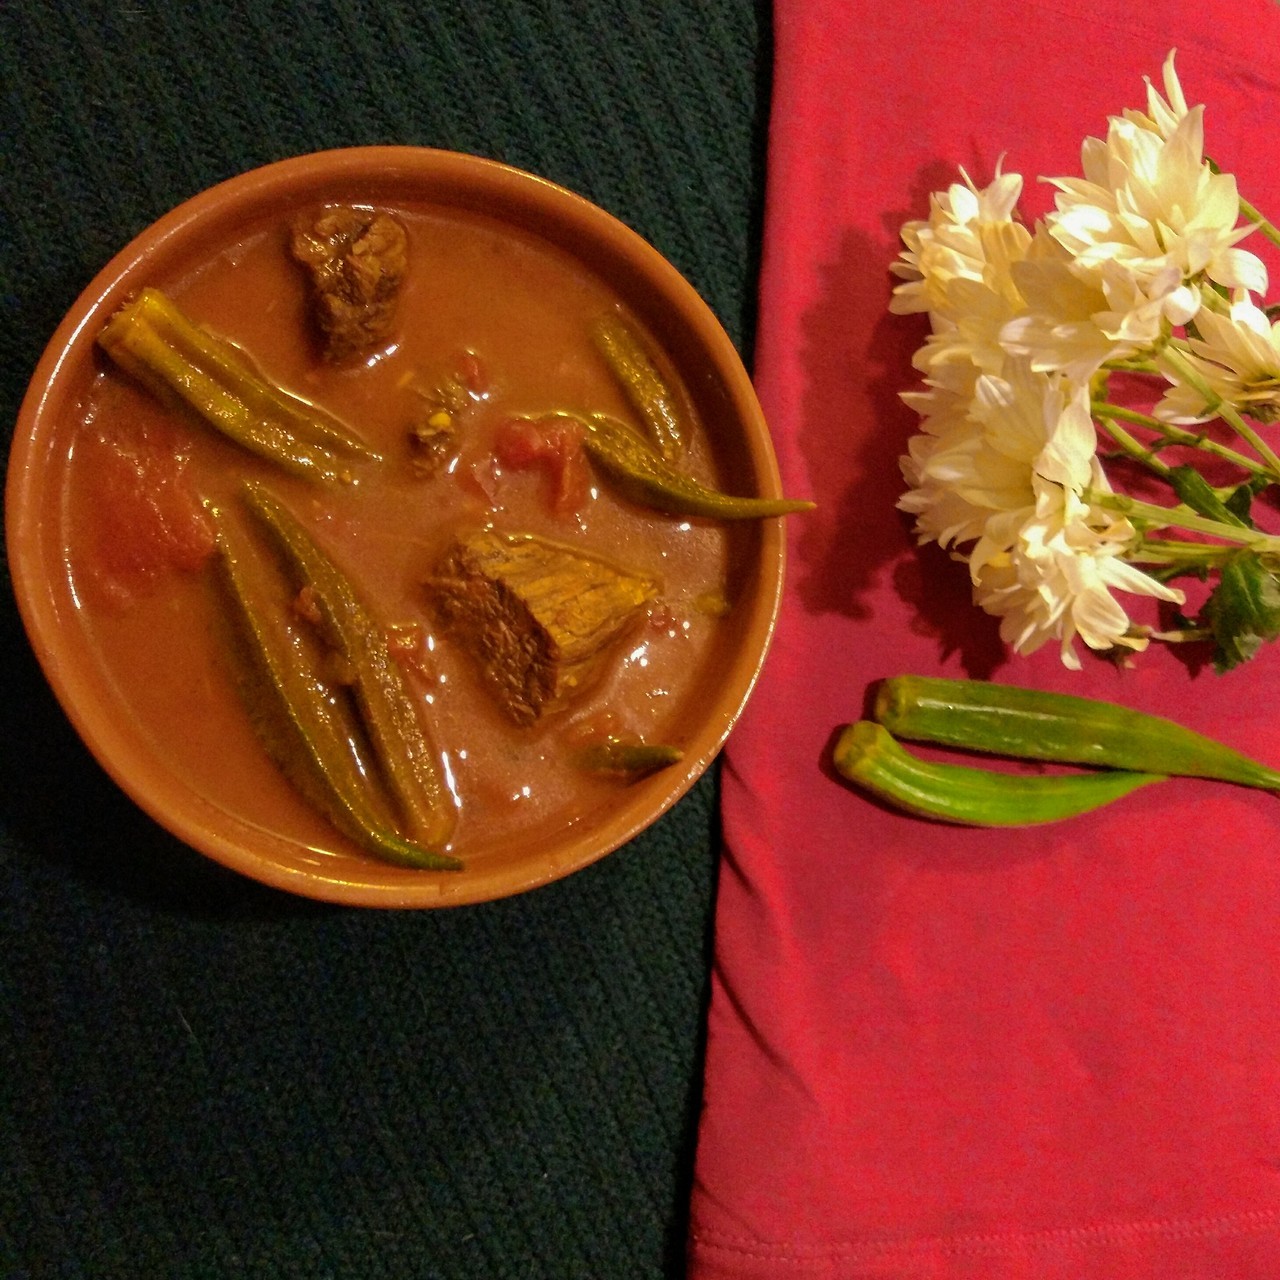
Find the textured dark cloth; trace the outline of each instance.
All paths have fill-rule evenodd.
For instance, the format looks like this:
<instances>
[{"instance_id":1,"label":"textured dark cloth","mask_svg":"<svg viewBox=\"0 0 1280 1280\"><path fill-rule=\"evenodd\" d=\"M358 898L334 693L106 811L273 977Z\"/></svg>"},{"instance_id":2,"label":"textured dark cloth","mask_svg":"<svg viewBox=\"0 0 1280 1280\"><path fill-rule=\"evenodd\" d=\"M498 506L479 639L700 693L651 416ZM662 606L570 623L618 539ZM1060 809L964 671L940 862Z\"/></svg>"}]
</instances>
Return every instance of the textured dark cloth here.
<instances>
[{"instance_id":1,"label":"textured dark cloth","mask_svg":"<svg viewBox=\"0 0 1280 1280\"><path fill-rule=\"evenodd\" d=\"M124 798L83 748L42 679L5 582L0 622L0 1277L33 1277L645 1277L679 1274L696 1112L717 835L713 776L649 832L590 870L521 898L442 913L342 910L287 897L221 870L167 835ZM108 257L157 216L207 185L259 164L320 148L371 143L415 143L484 154L543 174L602 204L656 244L700 290L742 348L752 330L769 17L753 0L664 0L642 5L582 0L470 0L465 4L337 1L186 6L131 0L11 0L0 8L0 80L5 94L0 191L0 416L8 441L26 381L61 315Z\"/></svg>"}]
</instances>

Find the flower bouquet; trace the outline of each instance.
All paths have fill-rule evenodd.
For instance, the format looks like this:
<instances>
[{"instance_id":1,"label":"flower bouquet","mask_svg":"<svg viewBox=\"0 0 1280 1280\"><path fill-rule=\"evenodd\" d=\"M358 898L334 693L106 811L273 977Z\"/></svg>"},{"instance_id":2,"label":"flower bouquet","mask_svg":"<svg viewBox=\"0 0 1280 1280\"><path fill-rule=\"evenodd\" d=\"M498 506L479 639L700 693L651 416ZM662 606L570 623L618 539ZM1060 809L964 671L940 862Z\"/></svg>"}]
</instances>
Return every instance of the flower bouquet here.
<instances>
[{"instance_id":1,"label":"flower bouquet","mask_svg":"<svg viewBox=\"0 0 1280 1280\"><path fill-rule=\"evenodd\" d=\"M1123 656L1145 649L1152 639L1211 644L1215 668L1228 671L1280 634L1280 537L1259 524L1280 490L1280 457L1265 432L1280 416L1280 325L1264 302L1268 284L1264 261L1238 244L1254 231L1280 245L1280 233L1239 195L1236 180L1204 156L1203 105L1188 109L1170 53L1163 67L1163 95L1147 81L1147 106L1110 119L1106 139L1085 139L1080 178L1053 178L1055 209L1029 229L1017 215L1023 179L1001 171L981 190L968 177L932 197L929 218L904 224L891 311L928 314L931 330L913 359L924 385L903 395L922 419L901 466L908 487L897 505L914 516L916 534L968 562L975 602L1000 620L1000 636L1020 655L1057 640L1064 665L1079 668L1078 638L1089 650ZM1117 594L1148 598L1152 621L1133 621Z\"/></svg>"}]
</instances>

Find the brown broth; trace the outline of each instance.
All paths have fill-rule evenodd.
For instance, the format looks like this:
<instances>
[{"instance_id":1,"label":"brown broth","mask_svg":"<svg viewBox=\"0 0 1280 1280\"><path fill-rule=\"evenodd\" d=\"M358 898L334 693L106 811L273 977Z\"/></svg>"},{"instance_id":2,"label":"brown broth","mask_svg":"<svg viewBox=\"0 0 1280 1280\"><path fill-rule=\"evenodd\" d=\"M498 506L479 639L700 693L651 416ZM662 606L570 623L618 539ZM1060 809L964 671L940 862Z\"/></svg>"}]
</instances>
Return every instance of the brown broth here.
<instances>
[{"instance_id":1,"label":"brown broth","mask_svg":"<svg viewBox=\"0 0 1280 1280\"><path fill-rule=\"evenodd\" d=\"M590 323L619 302L603 284L555 247L473 213L426 206L396 211L409 231L412 257L393 342L384 352L355 367L335 368L320 363L308 323L303 273L288 257L283 224L256 227L184 278L153 280L192 317L249 352L267 376L343 419L385 455L383 465L361 466L352 486L322 487L294 478L236 448L192 417L163 407L104 361L82 409L86 430L162 434L172 442L201 498L222 511L236 513L245 478L261 478L304 519L388 626L419 628L424 642L413 678L426 724L445 763L460 809L454 849L469 862L517 838L542 838L606 807L624 782L587 775L568 761L573 747L594 726L678 746L695 719L699 675L718 659L721 626L693 603L706 592L727 592L733 533L710 522L674 520L616 500L598 484L576 515L555 514L539 471L504 471L491 464L494 428L513 415L564 409L630 415L625 400L589 338ZM104 668L161 756L198 793L249 821L325 853L352 853L351 844L303 802L267 760L233 687L210 570L167 572L122 607L106 598L92 579L102 502L92 467L73 446L65 497L68 563L87 629ZM495 707L470 664L433 625L422 581L455 531L484 525L550 536L660 578L664 587L650 617L612 657L607 678L579 702L528 729L515 727ZM476 354L488 385L464 415L462 452L455 467L425 478L411 467L407 428L431 388L455 373L468 352ZM717 468L697 430L688 466L713 484Z\"/></svg>"}]
</instances>

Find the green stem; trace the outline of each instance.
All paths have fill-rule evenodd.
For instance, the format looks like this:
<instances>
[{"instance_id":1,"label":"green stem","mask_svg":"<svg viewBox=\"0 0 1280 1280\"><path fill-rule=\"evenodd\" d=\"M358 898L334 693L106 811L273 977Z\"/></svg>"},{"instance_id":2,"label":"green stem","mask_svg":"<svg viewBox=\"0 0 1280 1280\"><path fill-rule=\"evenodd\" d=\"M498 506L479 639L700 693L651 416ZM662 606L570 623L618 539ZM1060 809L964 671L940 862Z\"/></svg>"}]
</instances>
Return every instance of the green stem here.
<instances>
[{"instance_id":1,"label":"green stem","mask_svg":"<svg viewBox=\"0 0 1280 1280\"><path fill-rule=\"evenodd\" d=\"M1154 451L1144 446L1120 426L1116 419L1122 415L1105 412L1106 406L1094 405L1093 411L1103 429L1119 447L1124 454L1166 479L1170 476L1170 467L1157 457Z\"/></svg>"},{"instance_id":2,"label":"green stem","mask_svg":"<svg viewBox=\"0 0 1280 1280\"><path fill-rule=\"evenodd\" d=\"M1173 630L1151 631L1147 633L1149 638L1164 643L1197 643L1214 638L1210 628L1190 627Z\"/></svg>"},{"instance_id":3,"label":"green stem","mask_svg":"<svg viewBox=\"0 0 1280 1280\"><path fill-rule=\"evenodd\" d=\"M1220 286L1214 284L1206 279L1202 279L1199 286L1202 308L1224 316L1229 315L1230 305L1230 300ZM1195 323L1193 318L1191 325Z\"/></svg>"},{"instance_id":4,"label":"green stem","mask_svg":"<svg viewBox=\"0 0 1280 1280\"><path fill-rule=\"evenodd\" d=\"M1227 461L1255 475L1272 476L1271 471L1255 459L1213 440L1203 433L1191 432L1143 413L1112 404L1095 402L1091 407L1092 413L1098 418L1108 420L1116 419L1145 427L1161 435L1171 443L1196 448Z\"/></svg>"},{"instance_id":5,"label":"green stem","mask_svg":"<svg viewBox=\"0 0 1280 1280\"><path fill-rule=\"evenodd\" d=\"M1178 376L1205 398L1207 408L1226 422L1249 444L1257 451L1273 478L1280 480L1280 458L1233 406L1214 391L1185 357L1185 346L1174 340L1163 351L1163 359Z\"/></svg>"},{"instance_id":6,"label":"green stem","mask_svg":"<svg viewBox=\"0 0 1280 1280\"><path fill-rule=\"evenodd\" d=\"M1248 547L1260 551L1274 553L1280 552L1280 537L1275 536L1241 526L1235 526L1200 515L1185 506L1167 507L1137 499L1126 494L1086 490L1083 496L1088 502L1156 528L1177 528L1218 538L1225 542Z\"/></svg>"},{"instance_id":7,"label":"green stem","mask_svg":"<svg viewBox=\"0 0 1280 1280\"><path fill-rule=\"evenodd\" d=\"M1134 551L1126 555L1126 559L1133 563L1157 564L1171 566L1182 566L1187 568L1212 567L1237 553L1233 547L1226 547L1218 544L1158 539L1144 540Z\"/></svg>"},{"instance_id":8,"label":"green stem","mask_svg":"<svg viewBox=\"0 0 1280 1280\"><path fill-rule=\"evenodd\" d=\"M1261 233L1275 244L1280 246L1280 233L1272 222L1259 212L1256 207L1240 196L1239 205L1241 214L1247 221L1252 222Z\"/></svg>"}]
</instances>

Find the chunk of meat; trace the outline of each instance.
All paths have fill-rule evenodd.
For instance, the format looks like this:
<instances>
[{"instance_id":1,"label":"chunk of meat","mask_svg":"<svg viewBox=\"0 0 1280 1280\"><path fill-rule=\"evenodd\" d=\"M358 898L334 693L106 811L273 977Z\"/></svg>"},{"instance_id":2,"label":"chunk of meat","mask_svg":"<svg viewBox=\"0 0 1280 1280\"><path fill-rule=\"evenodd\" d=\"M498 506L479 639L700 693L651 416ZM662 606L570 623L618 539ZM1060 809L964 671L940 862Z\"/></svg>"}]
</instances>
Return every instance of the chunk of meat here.
<instances>
[{"instance_id":1,"label":"chunk of meat","mask_svg":"<svg viewBox=\"0 0 1280 1280\"><path fill-rule=\"evenodd\" d=\"M330 206L315 214L301 215L292 226L290 248L294 258L308 269L314 315L324 343L325 359L341 362L370 353L385 345L393 333L396 306L408 265L408 236L402 224L388 212L347 206Z\"/></svg>"},{"instance_id":2,"label":"chunk of meat","mask_svg":"<svg viewBox=\"0 0 1280 1280\"><path fill-rule=\"evenodd\" d=\"M530 724L565 705L599 678L611 649L657 594L658 582L562 544L530 534L504 534L486 530L458 540L450 547L427 585L443 628L474 656L501 709L516 723Z\"/></svg>"}]
</instances>

